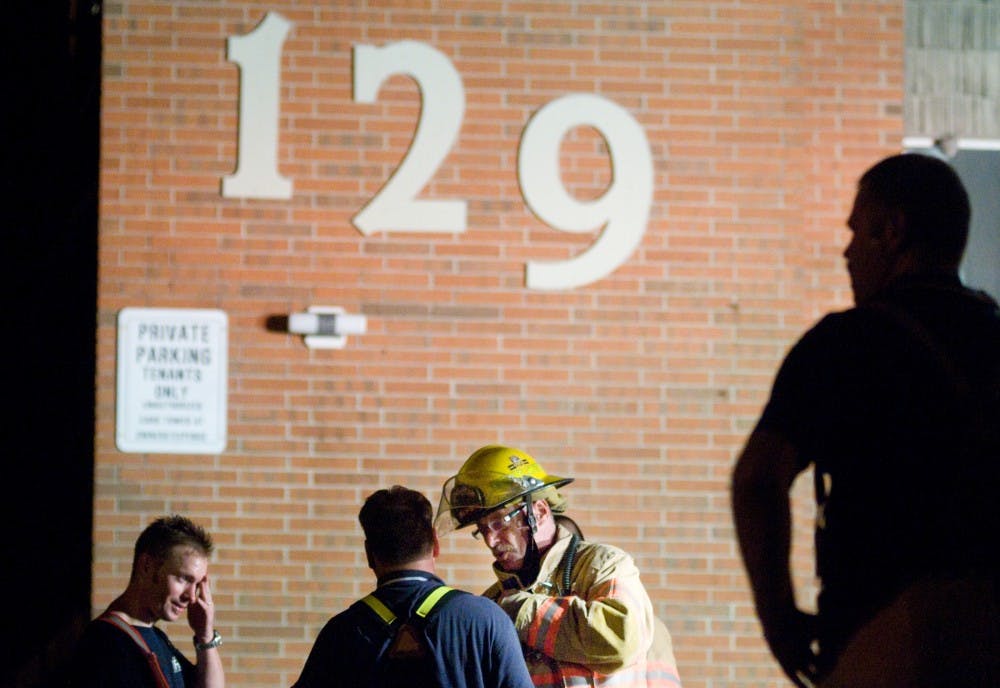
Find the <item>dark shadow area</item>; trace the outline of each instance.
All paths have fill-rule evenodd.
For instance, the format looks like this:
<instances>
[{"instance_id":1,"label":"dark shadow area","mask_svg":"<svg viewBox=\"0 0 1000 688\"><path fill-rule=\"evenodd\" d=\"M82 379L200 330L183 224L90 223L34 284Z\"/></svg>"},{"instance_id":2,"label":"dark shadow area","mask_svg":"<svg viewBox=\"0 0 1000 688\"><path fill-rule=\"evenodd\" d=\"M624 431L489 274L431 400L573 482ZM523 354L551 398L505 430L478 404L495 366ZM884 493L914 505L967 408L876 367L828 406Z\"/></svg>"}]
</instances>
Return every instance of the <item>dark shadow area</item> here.
<instances>
[{"instance_id":1,"label":"dark shadow area","mask_svg":"<svg viewBox=\"0 0 1000 688\"><path fill-rule=\"evenodd\" d=\"M288 333L288 315L279 315L276 314L267 316L265 323L265 329L269 332L273 332Z\"/></svg>"},{"instance_id":2,"label":"dark shadow area","mask_svg":"<svg viewBox=\"0 0 1000 688\"><path fill-rule=\"evenodd\" d=\"M95 360L101 20L100 4L70 0L15 0L5 6L6 88L3 189L7 200L3 254L8 319L4 330L7 347L5 385L6 465L4 587L9 606L6 610L7 629L0 666L0 686L61 686L65 662L89 614L94 453Z\"/></svg>"}]
</instances>

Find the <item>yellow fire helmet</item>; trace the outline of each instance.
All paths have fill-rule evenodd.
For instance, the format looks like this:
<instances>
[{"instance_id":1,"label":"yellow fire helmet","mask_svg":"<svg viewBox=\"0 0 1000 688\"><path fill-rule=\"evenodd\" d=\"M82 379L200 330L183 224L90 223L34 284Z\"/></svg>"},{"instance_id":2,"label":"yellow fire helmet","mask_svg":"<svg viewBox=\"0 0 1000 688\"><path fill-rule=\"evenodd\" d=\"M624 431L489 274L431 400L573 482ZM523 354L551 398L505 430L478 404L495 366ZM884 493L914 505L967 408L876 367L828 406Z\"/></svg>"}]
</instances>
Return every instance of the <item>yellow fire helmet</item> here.
<instances>
[{"instance_id":1,"label":"yellow fire helmet","mask_svg":"<svg viewBox=\"0 0 1000 688\"><path fill-rule=\"evenodd\" d=\"M548 475L532 456L518 449L497 445L489 445L479 449L469 456L456 475L448 479L443 488L435 522L435 526L439 535L470 525L487 513L502 507L519 498L547 488L556 488L570 483L574 479Z\"/></svg>"}]
</instances>

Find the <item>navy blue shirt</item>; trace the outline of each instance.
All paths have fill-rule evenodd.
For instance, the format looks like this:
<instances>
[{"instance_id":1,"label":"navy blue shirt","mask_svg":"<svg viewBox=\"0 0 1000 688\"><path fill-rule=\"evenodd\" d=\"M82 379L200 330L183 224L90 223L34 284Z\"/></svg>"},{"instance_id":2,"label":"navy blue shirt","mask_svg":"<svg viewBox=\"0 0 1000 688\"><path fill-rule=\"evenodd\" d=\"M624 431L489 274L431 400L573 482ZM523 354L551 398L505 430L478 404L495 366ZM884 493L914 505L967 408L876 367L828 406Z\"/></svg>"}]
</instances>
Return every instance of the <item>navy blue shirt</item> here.
<instances>
[{"instance_id":1,"label":"navy blue shirt","mask_svg":"<svg viewBox=\"0 0 1000 688\"><path fill-rule=\"evenodd\" d=\"M156 688L157 684L145 655L132 638L122 630L105 621L93 620L86 628L79 642L71 665L69 685L73 688ZM140 633L157 656L160 667L172 688L182 688L194 685L195 667L172 645L163 631L159 628L134 626Z\"/></svg>"},{"instance_id":2,"label":"navy blue shirt","mask_svg":"<svg viewBox=\"0 0 1000 688\"><path fill-rule=\"evenodd\" d=\"M442 688L531 688L532 684L515 630L509 617L492 600L466 593L460 593L441 602L426 624L425 630L433 655L439 683ZM294 688L315 688L335 686L366 688L373 686L377 660L392 640L383 623L367 605L359 601L330 620L318 636ZM380 581L376 596L402 620L410 616L426 594L443 583L438 577L423 571L399 571Z\"/></svg>"}]
</instances>

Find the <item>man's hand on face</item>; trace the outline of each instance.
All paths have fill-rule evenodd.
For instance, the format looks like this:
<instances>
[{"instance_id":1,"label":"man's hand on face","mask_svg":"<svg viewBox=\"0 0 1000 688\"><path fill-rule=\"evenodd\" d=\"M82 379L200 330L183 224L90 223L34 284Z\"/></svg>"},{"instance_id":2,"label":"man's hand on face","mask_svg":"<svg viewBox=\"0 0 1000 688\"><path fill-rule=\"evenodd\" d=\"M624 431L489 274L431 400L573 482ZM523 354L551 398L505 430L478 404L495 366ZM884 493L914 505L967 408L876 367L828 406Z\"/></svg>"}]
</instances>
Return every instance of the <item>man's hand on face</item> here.
<instances>
[{"instance_id":1,"label":"man's hand on face","mask_svg":"<svg viewBox=\"0 0 1000 688\"><path fill-rule=\"evenodd\" d=\"M195 597L188 606L187 614L189 624L199 642L208 642L212 640L214 628L214 607L211 594L209 579L207 575L202 581L197 584Z\"/></svg>"}]
</instances>

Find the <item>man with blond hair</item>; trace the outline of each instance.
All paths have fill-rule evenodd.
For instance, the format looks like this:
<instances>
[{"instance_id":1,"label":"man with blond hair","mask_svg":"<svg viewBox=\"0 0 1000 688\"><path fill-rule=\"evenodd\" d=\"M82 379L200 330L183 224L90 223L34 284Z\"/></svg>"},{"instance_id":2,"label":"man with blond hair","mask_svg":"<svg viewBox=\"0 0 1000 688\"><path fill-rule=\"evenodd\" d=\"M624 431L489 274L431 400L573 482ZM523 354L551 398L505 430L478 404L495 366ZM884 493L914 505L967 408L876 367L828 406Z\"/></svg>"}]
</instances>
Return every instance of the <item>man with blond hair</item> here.
<instances>
[{"instance_id":1,"label":"man with blond hair","mask_svg":"<svg viewBox=\"0 0 1000 688\"><path fill-rule=\"evenodd\" d=\"M125 591L112 602L104 613L88 625L80 641L70 672L70 685L75 688L224 688L224 674L219 650L222 640L214 625L215 614L208 574L208 560L213 548L212 539L205 530L183 516L175 515L154 520L140 535L135 546L131 575ZM192 631L197 663L193 663L174 647L163 630L155 625L161 621L174 622L184 614Z\"/></svg>"}]
</instances>

